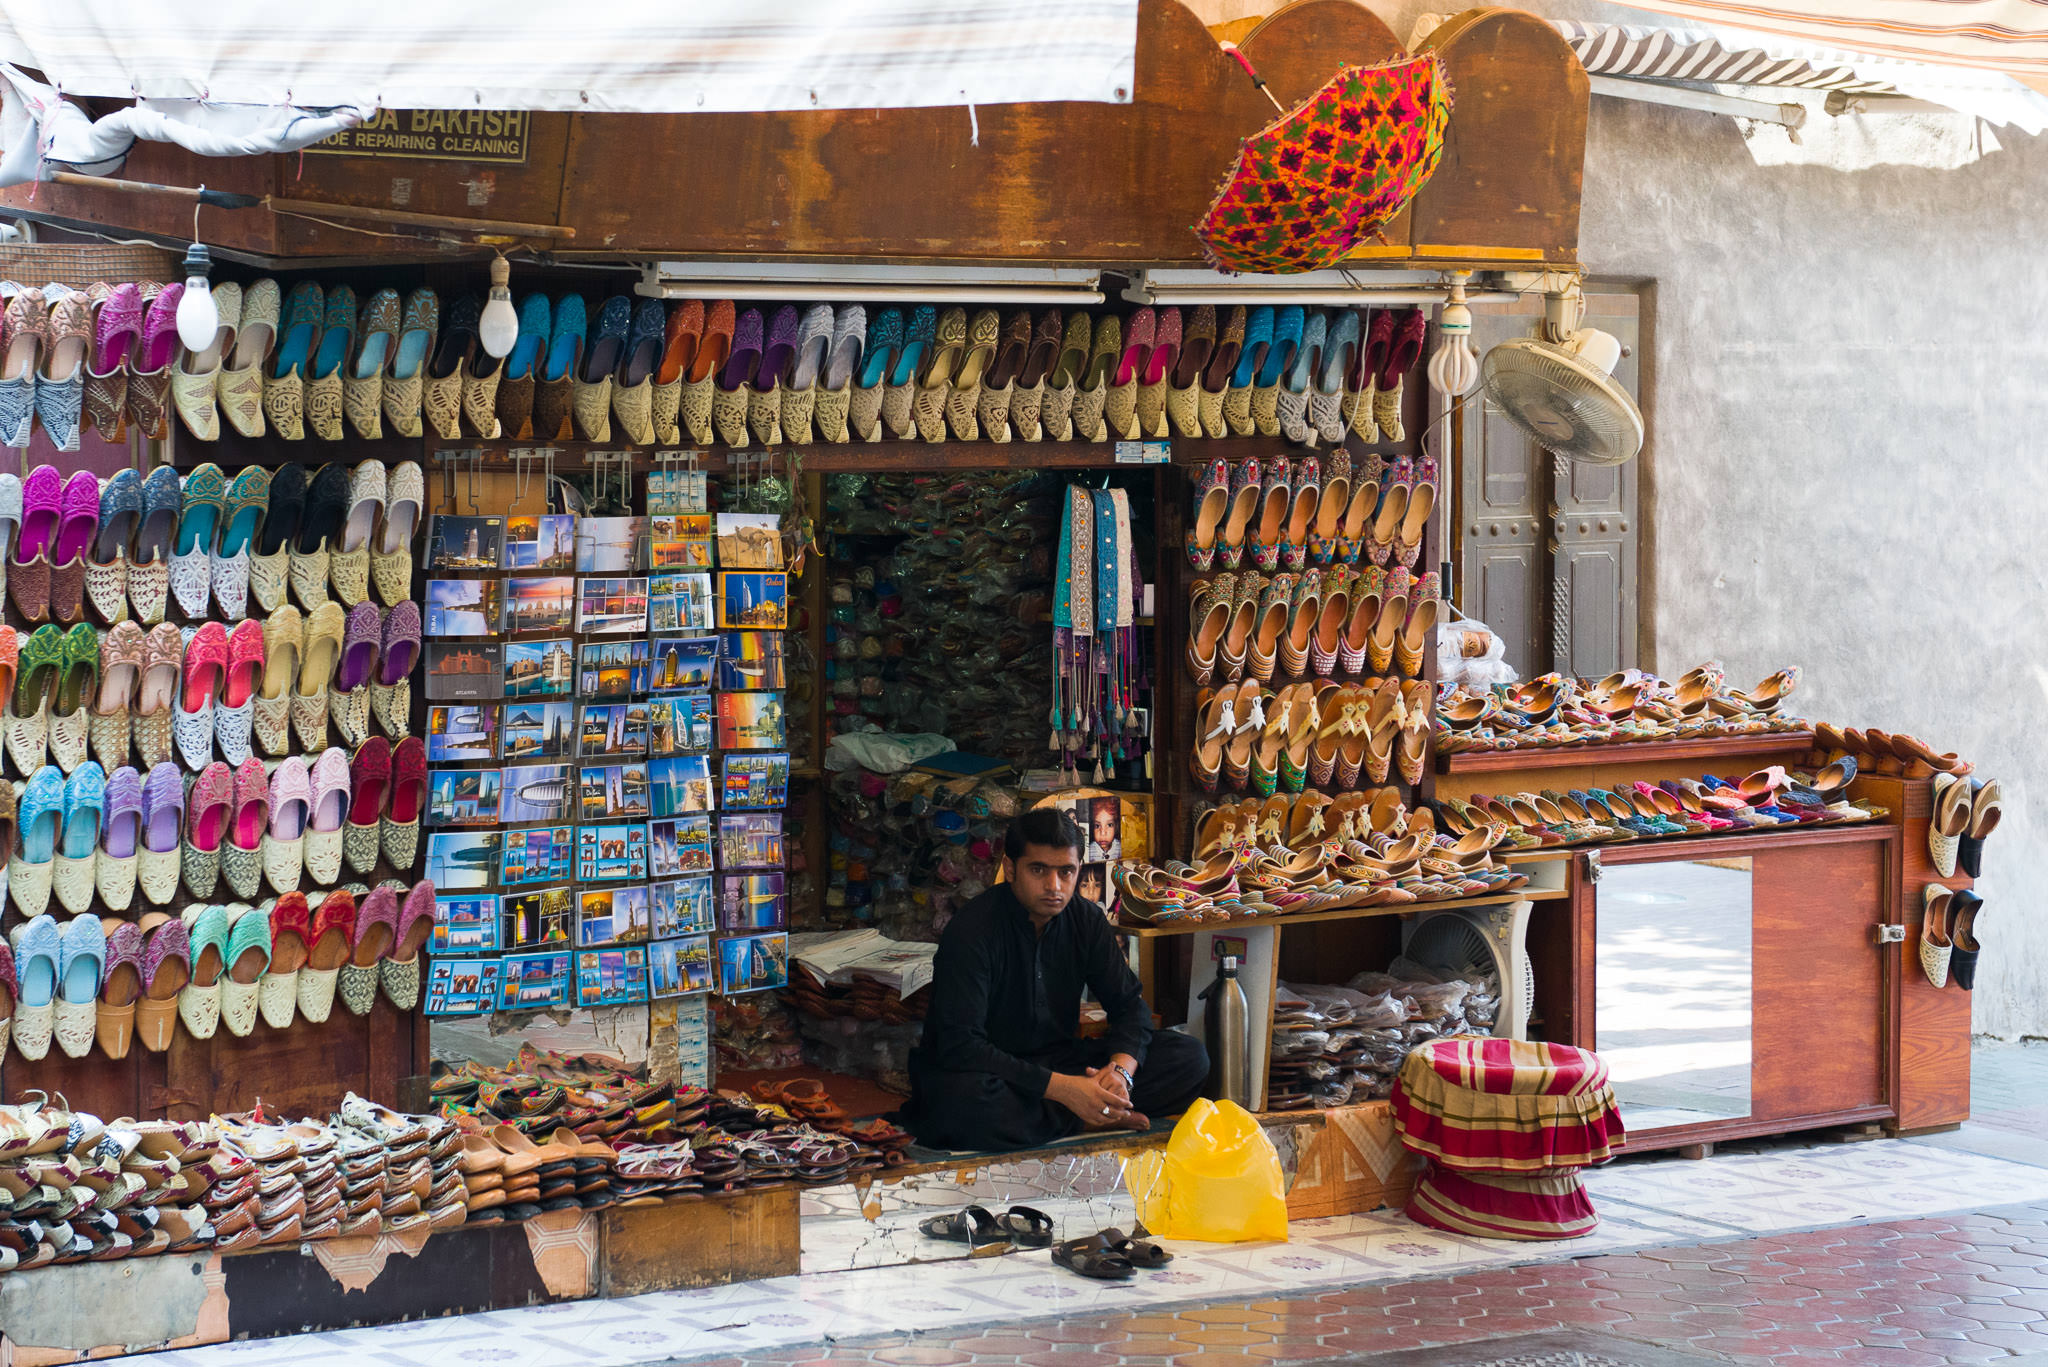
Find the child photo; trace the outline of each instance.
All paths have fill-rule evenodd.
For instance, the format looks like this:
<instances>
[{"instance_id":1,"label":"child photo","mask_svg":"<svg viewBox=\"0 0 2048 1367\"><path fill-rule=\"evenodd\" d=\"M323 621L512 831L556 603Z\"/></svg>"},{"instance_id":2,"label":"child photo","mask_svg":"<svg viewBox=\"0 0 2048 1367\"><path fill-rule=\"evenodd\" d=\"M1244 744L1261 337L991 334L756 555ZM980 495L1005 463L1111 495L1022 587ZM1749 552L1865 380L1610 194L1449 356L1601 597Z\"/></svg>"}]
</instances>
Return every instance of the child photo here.
<instances>
[{"instance_id":1,"label":"child photo","mask_svg":"<svg viewBox=\"0 0 2048 1367\"><path fill-rule=\"evenodd\" d=\"M728 868L779 868L786 862L781 813L722 814L719 819L719 839L722 866Z\"/></svg>"},{"instance_id":2,"label":"child photo","mask_svg":"<svg viewBox=\"0 0 2048 1367\"><path fill-rule=\"evenodd\" d=\"M580 600L577 617L577 632L588 635L628 635L648 630L648 581L644 578L586 578L579 581Z\"/></svg>"},{"instance_id":3,"label":"child photo","mask_svg":"<svg viewBox=\"0 0 2048 1367\"><path fill-rule=\"evenodd\" d=\"M498 757L498 730L499 708L494 705L448 705L428 708L427 749L430 763L494 760Z\"/></svg>"},{"instance_id":4,"label":"child photo","mask_svg":"<svg viewBox=\"0 0 2048 1367\"><path fill-rule=\"evenodd\" d=\"M574 819L572 781L567 764L540 764L505 768L502 772L501 812L504 823L512 825L542 822L560 822Z\"/></svg>"},{"instance_id":5,"label":"child photo","mask_svg":"<svg viewBox=\"0 0 2048 1367\"><path fill-rule=\"evenodd\" d=\"M575 926L575 904L572 890L565 885L506 895L502 899L502 930L505 948L516 949L548 945L569 945Z\"/></svg>"},{"instance_id":6,"label":"child photo","mask_svg":"<svg viewBox=\"0 0 2048 1367\"><path fill-rule=\"evenodd\" d=\"M1085 838L1084 862L1115 862L1123 858L1121 836L1121 803L1114 795L1075 799L1072 816Z\"/></svg>"},{"instance_id":7,"label":"child photo","mask_svg":"<svg viewBox=\"0 0 2048 1367\"><path fill-rule=\"evenodd\" d=\"M426 646L426 695L432 701L495 699L501 696L503 683L502 647L497 644L452 644L429 642Z\"/></svg>"},{"instance_id":8,"label":"child photo","mask_svg":"<svg viewBox=\"0 0 2048 1367\"><path fill-rule=\"evenodd\" d=\"M497 824L500 798L499 771L495 769L445 769L429 771L429 799L425 823L430 826L492 826Z\"/></svg>"},{"instance_id":9,"label":"child photo","mask_svg":"<svg viewBox=\"0 0 2048 1367\"><path fill-rule=\"evenodd\" d=\"M431 637L478 637L499 633L501 620L500 581L496 579L438 580L427 582L424 634Z\"/></svg>"},{"instance_id":10,"label":"child photo","mask_svg":"<svg viewBox=\"0 0 2048 1367\"><path fill-rule=\"evenodd\" d=\"M1100 863L1091 863L1082 865L1077 881L1075 897L1104 907L1108 906L1107 889L1107 865Z\"/></svg>"},{"instance_id":11,"label":"child photo","mask_svg":"<svg viewBox=\"0 0 2048 1367\"><path fill-rule=\"evenodd\" d=\"M525 1010L568 1005L572 958L569 951L510 955L503 960L499 1010Z\"/></svg>"},{"instance_id":12,"label":"child photo","mask_svg":"<svg viewBox=\"0 0 2048 1367\"><path fill-rule=\"evenodd\" d=\"M507 580L504 596L505 630L514 634L565 633L573 629L576 600L574 577L564 576L538 578L515 578Z\"/></svg>"},{"instance_id":13,"label":"child photo","mask_svg":"<svg viewBox=\"0 0 2048 1367\"><path fill-rule=\"evenodd\" d=\"M718 627L783 630L787 625L787 592L786 575L782 573L722 572L718 575Z\"/></svg>"},{"instance_id":14,"label":"child photo","mask_svg":"<svg viewBox=\"0 0 2048 1367\"><path fill-rule=\"evenodd\" d=\"M695 754L653 759L648 766L651 795L651 814L656 817L670 817L686 813L713 811L715 794L708 755Z\"/></svg>"},{"instance_id":15,"label":"child photo","mask_svg":"<svg viewBox=\"0 0 2048 1367\"><path fill-rule=\"evenodd\" d=\"M725 939L719 942L721 992L729 995L785 986L787 981L787 963L788 947L786 934L770 934L749 937Z\"/></svg>"},{"instance_id":16,"label":"child photo","mask_svg":"<svg viewBox=\"0 0 2048 1367\"><path fill-rule=\"evenodd\" d=\"M648 948L649 995L655 999L670 998L708 991L711 985L711 942L708 936L699 935L688 938L654 942Z\"/></svg>"},{"instance_id":17,"label":"child photo","mask_svg":"<svg viewBox=\"0 0 2048 1367\"><path fill-rule=\"evenodd\" d=\"M564 826L503 832L500 885L511 886L562 880L571 877L574 853L573 828Z\"/></svg>"},{"instance_id":18,"label":"child photo","mask_svg":"<svg viewBox=\"0 0 2048 1367\"><path fill-rule=\"evenodd\" d=\"M576 530L576 571L582 574L630 574L645 567L639 561L641 544L648 532L647 519L639 517L587 517L580 520Z\"/></svg>"},{"instance_id":19,"label":"child photo","mask_svg":"<svg viewBox=\"0 0 2048 1367\"><path fill-rule=\"evenodd\" d=\"M569 696L573 690L574 676L572 642L563 638L536 642L515 642L504 645L504 697L514 700Z\"/></svg>"},{"instance_id":20,"label":"child photo","mask_svg":"<svg viewBox=\"0 0 2048 1367\"><path fill-rule=\"evenodd\" d=\"M657 696L648 704L648 752L660 756L711 749L715 734L712 695L700 693Z\"/></svg>"},{"instance_id":21,"label":"child photo","mask_svg":"<svg viewBox=\"0 0 2048 1367\"><path fill-rule=\"evenodd\" d=\"M432 946L433 954L490 952L499 949L498 898L490 895L437 894Z\"/></svg>"},{"instance_id":22,"label":"child photo","mask_svg":"<svg viewBox=\"0 0 2048 1367\"><path fill-rule=\"evenodd\" d=\"M587 698L613 700L637 696L646 692L649 685L649 644L644 640L582 643L580 654L580 692Z\"/></svg>"},{"instance_id":23,"label":"child photo","mask_svg":"<svg viewBox=\"0 0 2048 1367\"><path fill-rule=\"evenodd\" d=\"M567 757L575 752L575 736L571 722L572 703L567 701L509 703L504 709L503 747L505 759L531 760Z\"/></svg>"},{"instance_id":24,"label":"child photo","mask_svg":"<svg viewBox=\"0 0 2048 1367\"><path fill-rule=\"evenodd\" d=\"M670 882L657 883L650 886L650 911L653 935L657 938L715 930L713 879L707 875Z\"/></svg>"},{"instance_id":25,"label":"child photo","mask_svg":"<svg viewBox=\"0 0 2048 1367\"><path fill-rule=\"evenodd\" d=\"M500 517L457 516L436 514L430 520L425 568L428 572L451 571L491 570L500 568L505 520Z\"/></svg>"},{"instance_id":26,"label":"child photo","mask_svg":"<svg viewBox=\"0 0 2048 1367\"><path fill-rule=\"evenodd\" d=\"M701 689L711 687L721 644L717 636L696 637L659 637L652 642L652 665L648 686L656 690Z\"/></svg>"},{"instance_id":27,"label":"child photo","mask_svg":"<svg viewBox=\"0 0 2048 1367\"><path fill-rule=\"evenodd\" d=\"M427 876L439 891L482 889L490 886L497 863L500 835L496 832L436 832L429 835L426 866Z\"/></svg>"},{"instance_id":28,"label":"child photo","mask_svg":"<svg viewBox=\"0 0 2048 1367\"><path fill-rule=\"evenodd\" d=\"M505 522L506 550L505 563L507 568L515 570L573 570L575 566L576 536L576 517L568 514L509 516Z\"/></svg>"}]
</instances>

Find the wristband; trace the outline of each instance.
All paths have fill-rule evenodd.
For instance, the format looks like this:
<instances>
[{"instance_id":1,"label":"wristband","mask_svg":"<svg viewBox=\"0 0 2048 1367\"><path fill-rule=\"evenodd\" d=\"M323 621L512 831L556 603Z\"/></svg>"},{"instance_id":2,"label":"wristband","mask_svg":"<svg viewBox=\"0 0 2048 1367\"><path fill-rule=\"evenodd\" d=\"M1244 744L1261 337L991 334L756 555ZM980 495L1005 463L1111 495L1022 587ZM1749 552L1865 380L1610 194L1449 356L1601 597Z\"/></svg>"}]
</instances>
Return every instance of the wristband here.
<instances>
[{"instance_id":1,"label":"wristband","mask_svg":"<svg viewBox=\"0 0 2048 1367\"><path fill-rule=\"evenodd\" d=\"M1111 1064L1112 1068L1124 1081L1127 1091L1134 1086L1134 1080L1131 1074L1119 1065Z\"/></svg>"}]
</instances>

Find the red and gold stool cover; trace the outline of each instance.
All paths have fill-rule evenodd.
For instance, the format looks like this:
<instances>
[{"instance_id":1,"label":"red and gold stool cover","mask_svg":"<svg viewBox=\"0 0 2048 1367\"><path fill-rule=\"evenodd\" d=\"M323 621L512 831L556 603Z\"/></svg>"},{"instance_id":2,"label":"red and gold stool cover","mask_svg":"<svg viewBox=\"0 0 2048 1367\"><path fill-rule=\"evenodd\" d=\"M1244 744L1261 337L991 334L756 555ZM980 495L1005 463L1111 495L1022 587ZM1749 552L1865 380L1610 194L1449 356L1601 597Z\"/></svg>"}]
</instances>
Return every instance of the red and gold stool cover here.
<instances>
[{"instance_id":1,"label":"red and gold stool cover","mask_svg":"<svg viewBox=\"0 0 2048 1367\"><path fill-rule=\"evenodd\" d=\"M1538 1241L1580 1238L1596 1229L1599 1219L1574 1169L1533 1176L1457 1172L1431 1162L1419 1180L1406 1210L1408 1217L1423 1225L1451 1232L1489 1238Z\"/></svg>"},{"instance_id":2,"label":"red and gold stool cover","mask_svg":"<svg viewBox=\"0 0 2048 1367\"><path fill-rule=\"evenodd\" d=\"M1593 1053L1565 1045L1461 1035L1421 1045L1406 1056L1391 1097L1402 1144L1442 1167L1464 1173L1489 1173L1527 1176L1580 1168L1607 1160L1626 1138L1604 1063Z\"/></svg>"}]
</instances>

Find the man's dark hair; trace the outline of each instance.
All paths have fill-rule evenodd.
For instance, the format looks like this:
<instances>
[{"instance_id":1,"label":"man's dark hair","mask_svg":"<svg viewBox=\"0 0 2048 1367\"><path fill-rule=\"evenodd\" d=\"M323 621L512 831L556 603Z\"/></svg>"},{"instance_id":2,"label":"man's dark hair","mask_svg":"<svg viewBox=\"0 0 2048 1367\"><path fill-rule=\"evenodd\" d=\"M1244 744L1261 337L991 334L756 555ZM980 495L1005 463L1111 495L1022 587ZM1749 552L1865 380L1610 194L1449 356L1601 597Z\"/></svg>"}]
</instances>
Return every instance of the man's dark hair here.
<instances>
[{"instance_id":1,"label":"man's dark hair","mask_svg":"<svg viewBox=\"0 0 2048 1367\"><path fill-rule=\"evenodd\" d=\"M1012 860L1020 859L1028 846L1070 849L1079 857L1085 849L1082 832L1065 810L1056 807L1029 810L1013 820L1006 833L1004 847L1005 855Z\"/></svg>"}]
</instances>

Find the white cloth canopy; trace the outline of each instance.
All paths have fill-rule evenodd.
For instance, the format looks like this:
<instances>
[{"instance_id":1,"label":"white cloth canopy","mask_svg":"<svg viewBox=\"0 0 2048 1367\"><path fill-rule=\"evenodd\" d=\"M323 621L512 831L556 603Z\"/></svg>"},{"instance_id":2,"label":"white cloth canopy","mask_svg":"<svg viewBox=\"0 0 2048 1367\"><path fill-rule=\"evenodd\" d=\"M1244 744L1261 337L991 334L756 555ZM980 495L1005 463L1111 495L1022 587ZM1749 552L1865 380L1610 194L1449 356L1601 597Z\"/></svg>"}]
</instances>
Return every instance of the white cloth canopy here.
<instances>
[{"instance_id":1,"label":"white cloth canopy","mask_svg":"<svg viewBox=\"0 0 2048 1367\"><path fill-rule=\"evenodd\" d=\"M1826 47L1769 34L1723 26L1654 27L1562 20L1552 21L1589 73L1632 79L1840 91L1848 93L1910 96L2034 134L2048 127L2048 98L2006 74L1974 67L1941 65Z\"/></svg>"},{"instance_id":2,"label":"white cloth canopy","mask_svg":"<svg viewBox=\"0 0 2048 1367\"><path fill-rule=\"evenodd\" d=\"M375 111L360 107L316 111L284 106L211 105L189 100L145 100L95 120L52 88L0 63L0 76L6 83L0 114L0 188L27 183L62 168L90 175L117 175L136 140L173 142L203 156L234 156L295 151L363 122Z\"/></svg>"},{"instance_id":3,"label":"white cloth canopy","mask_svg":"<svg viewBox=\"0 0 2048 1367\"><path fill-rule=\"evenodd\" d=\"M64 95L326 108L561 110L599 112L706 112L934 106L1049 101L1127 102L1133 89L1138 0L652 0L362 0L336 5L277 4L275 0L0 0L0 60L38 71Z\"/></svg>"}]
</instances>

